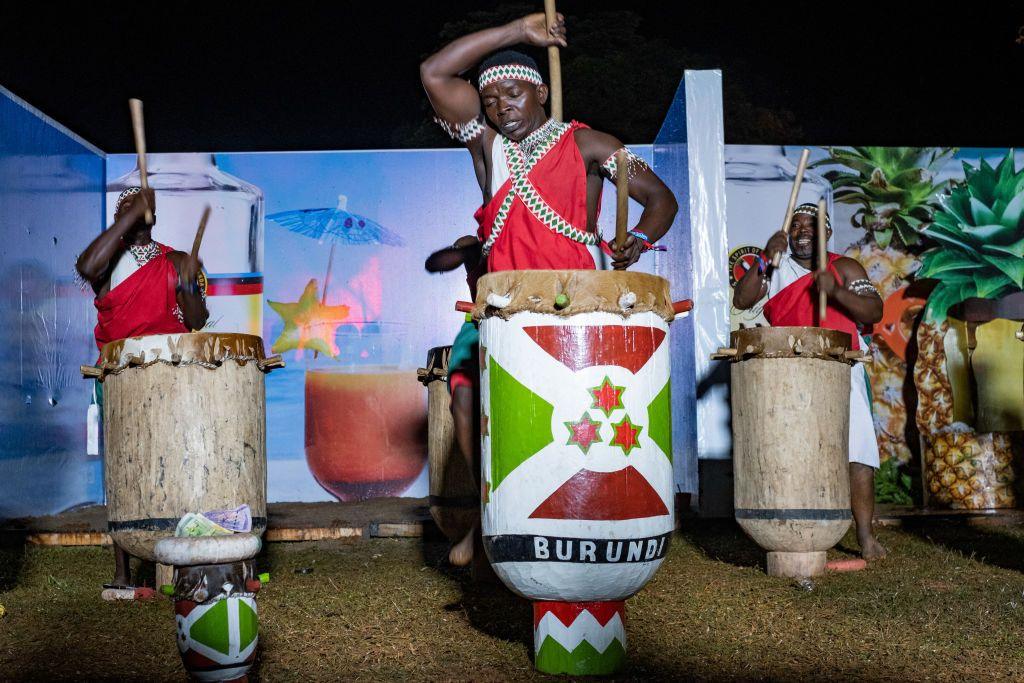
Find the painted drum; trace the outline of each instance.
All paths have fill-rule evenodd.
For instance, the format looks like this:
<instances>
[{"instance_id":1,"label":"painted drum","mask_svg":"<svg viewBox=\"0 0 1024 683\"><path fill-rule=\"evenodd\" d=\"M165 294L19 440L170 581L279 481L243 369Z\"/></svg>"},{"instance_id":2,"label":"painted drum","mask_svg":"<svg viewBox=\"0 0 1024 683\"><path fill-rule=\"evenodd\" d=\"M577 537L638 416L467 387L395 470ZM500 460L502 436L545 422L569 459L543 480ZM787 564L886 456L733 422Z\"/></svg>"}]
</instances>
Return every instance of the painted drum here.
<instances>
[{"instance_id":1,"label":"painted drum","mask_svg":"<svg viewBox=\"0 0 1024 683\"><path fill-rule=\"evenodd\" d=\"M480 279L474 316L480 320L481 415L484 547L496 573L511 590L536 602L537 667L543 672L584 675L611 673L624 658L623 602L651 579L665 557L674 527L668 324L674 317L666 280L648 274L605 271L521 271L491 274Z\"/></svg>"},{"instance_id":2,"label":"painted drum","mask_svg":"<svg viewBox=\"0 0 1024 683\"><path fill-rule=\"evenodd\" d=\"M253 517L253 532L261 535L266 526L266 471L265 372L282 364L279 357L266 359L260 337L238 334L194 333L128 338L104 345L98 368L83 367L83 372L103 382L103 412L105 447L105 485L109 533L114 541L134 556L153 561L155 542L171 535L183 514L250 505Z\"/></svg>"},{"instance_id":3,"label":"painted drum","mask_svg":"<svg viewBox=\"0 0 1024 683\"><path fill-rule=\"evenodd\" d=\"M260 586L259 579L254 576L253 564L250 560L231 564L182 567L175 568L174 607L177 630L177 645L186 671L194 679L200 681L244 681L255 660L258 646L258 616L255 596Z\"/></svg>"},{"instance_id":4,"label":"painted drum","mask_svg":"<svg viewBox=\"0 0 1024 683\"><path fill-rule=\"evenodd\" d=\"M813 327L757 327L732 332L732 348L720 353L731 358L733 451L736 520L746 533L767 552L767 573L775 576L806 577L825 572L826 551L841 539L850 526L849 439L850 364L862 353L850 350L850 334Z\"/></svg>"}]
</instances>

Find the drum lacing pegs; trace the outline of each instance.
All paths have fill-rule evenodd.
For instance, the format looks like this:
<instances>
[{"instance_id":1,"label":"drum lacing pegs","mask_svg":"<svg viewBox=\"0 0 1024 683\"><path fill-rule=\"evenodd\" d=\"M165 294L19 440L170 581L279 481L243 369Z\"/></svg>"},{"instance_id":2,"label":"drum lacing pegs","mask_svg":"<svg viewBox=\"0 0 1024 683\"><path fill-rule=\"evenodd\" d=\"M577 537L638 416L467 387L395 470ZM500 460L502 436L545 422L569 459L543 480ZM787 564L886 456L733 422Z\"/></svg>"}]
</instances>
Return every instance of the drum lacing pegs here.
<instances>
[{"instance_id":1,"label":"drum lacing pegs","mask_svg":"<svg viewBox=\"0 0 1024 683\"><path fill-rule=\"evenodd\" d=\"M672 303L672 310L676 316L686 318L693 308L693 300L688 299L677 301Z\"/></svg>"},{"instance_id":2,"label":"drum lacing pegs","mask_svg":"<svg viewBox=\"0 0 1024 683\"><path fill-rule=\"evenodd\" d=\"M431 371L426 368L419 368L417 371L417 377L420 382L425 385L429 384L431 381L435 380L446 379L446 372L440 368L433 368Z\"/></svg>"},{"instance_id":3,"label":"drum lacing pegs","mask_svg":"<svg viewBox=\"0 0 1024 683\"><path fill-rule=\"evenodd\" d=\"M94 366L83 365L79 367L83 378L101 378L104 373L104 369Z\"/></svg>"},{"instance_id":4,"label":"drum lacing pegs","mask_svg":"<svg viewBox=\"0 0 1024 683\"><path fill-rule=\"evenodd\" d=\"M281 355L275 355L270 357L263 359L257 361L257 367L264 372L268 372L276 368L282 368L286 366Z\"/></svg>"},{"instance_id":5,"label":"drum lacing pegs","mask_svg":"<svg viewBox=\"0 0 1024 683\"><path fill-rule=\"evenodd\" d=\"M843 357L847 350L842 347L830 347L825 350L825 354L834 358L839 358Z\"/></svg>"},{"instance_id":6,"label":"drum lacing pegs","mask_svg":"<svg viewBox=\"0 0 1024 683\"><path fill-rule=\"evenodd\" d=\"M494 292L492 292L487 295L486 301L489 306L500 309L507 307L511 302L511 296L507 295L500 295Z\"/></svg>"},{"instance_id":7,"label":"drum lacing pegs","mask_svg":"<svg viewBox=\"0 0 1024 683\"><path fill-rule=\"evenodd\" d=\"M735 358L738 354L738 350L733 348L720 347L717 352L711 355L711 359L716 360L730 359Z\"/></svg>"},{"instance_id":8,"label":"drum lacing pegs","mask_svg":"<svg viewBox=\"0 0 1024 683\"><path fill-rule=\"evenodd\" d=\"M555 296L554 303L554 308L557 310L562 310L570 305L570 300L568 296L563 292Z\"/></svg>"},{"instance_id":9,"label":"drum lacing pegs","mask_svg":"<svg viewBox=\"0 0 1024 683\"><path fill-rule=\"evenodd\" d=\"M871 355L858 350L848 350L843 353L844 360L858 362L870 362L872 359Z\"/></svg>"},{"instance_id":10,"label":"drum lacing pegs","mask_svg":"<svg viewBox=\"0 0 1024 683\"><path fill-rule=\"evenodd\" d=\"M619 297L618 304L622 310L630 310L635 306L637 299L637 295L631 291L627 291Z\"/></svg>"},{"instance_id":11,"label":"drum lacing pegs","mask_svg":"<svg viewBox=\"0 0 1024 683\"><path fill-rule=\"evenodd\" d=\"M145 360L146 356L144 350L138 354L133 354L128 357L128 366L140 366L145 364Z\"/></svg>"}]
</instances>

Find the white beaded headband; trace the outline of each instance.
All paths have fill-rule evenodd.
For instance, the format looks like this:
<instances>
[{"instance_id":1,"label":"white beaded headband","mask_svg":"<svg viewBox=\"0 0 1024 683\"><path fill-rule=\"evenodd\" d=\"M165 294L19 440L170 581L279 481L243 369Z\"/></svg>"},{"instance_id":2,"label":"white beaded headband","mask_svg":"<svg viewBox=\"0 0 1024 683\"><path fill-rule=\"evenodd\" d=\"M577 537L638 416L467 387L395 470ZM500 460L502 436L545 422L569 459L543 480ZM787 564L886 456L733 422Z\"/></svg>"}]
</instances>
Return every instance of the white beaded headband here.
<instances>
[{"instance_id":1,"label":"white beaded headband","mask_svg":"<svg viewBox=\"0 0 1024 683\"><path fill-rule=\"evenodd\" d=\"M506 80L519 80L528 82L538 86L543 84L542 76L536 69L522 64L513 63L493 66L486 69L479 75L479 86L480 90L493 83Z\"/></svg>"}]
</instances>

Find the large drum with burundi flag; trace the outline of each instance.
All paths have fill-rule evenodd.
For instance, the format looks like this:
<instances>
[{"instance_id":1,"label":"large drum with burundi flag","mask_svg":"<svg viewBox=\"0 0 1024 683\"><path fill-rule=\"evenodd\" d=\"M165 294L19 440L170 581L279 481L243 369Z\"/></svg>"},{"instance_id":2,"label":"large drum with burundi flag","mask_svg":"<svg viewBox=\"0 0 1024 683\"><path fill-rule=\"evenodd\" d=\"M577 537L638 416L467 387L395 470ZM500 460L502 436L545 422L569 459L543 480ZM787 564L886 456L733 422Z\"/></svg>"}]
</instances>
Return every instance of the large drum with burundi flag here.
<instances>
[{"instance_id":1,"label":"large drum with burundi flag","mask_svg":"<svg viewBox=\"0 0 1024 683\"><path fill-rule=\"evenodd\" d=\"M670 399L669 322L675 317L667 280L647 274L603 271L513 271L490 274L479 280L475 315L480 321L482 477L482 528L486 553L498 576L516 593L534 601L535 664L542 672L581 675L614 673L625 659L624 601L649 581L665 557L674 526Z\"/></svg>"}]
</instances>

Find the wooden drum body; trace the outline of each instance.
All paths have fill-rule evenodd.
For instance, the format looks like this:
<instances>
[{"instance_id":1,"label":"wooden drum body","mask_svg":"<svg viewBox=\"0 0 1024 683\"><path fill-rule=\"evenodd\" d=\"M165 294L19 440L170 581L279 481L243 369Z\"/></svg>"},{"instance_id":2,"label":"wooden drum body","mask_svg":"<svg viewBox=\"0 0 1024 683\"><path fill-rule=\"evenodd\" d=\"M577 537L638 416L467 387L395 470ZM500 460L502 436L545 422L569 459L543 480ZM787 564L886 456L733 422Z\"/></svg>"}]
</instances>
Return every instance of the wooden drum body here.
<instances>
[{"instance_id":1,"label":"wooden drum body","mask_svg":"<svg viewBox=\"0 0 1024 683\"><path fill-rule=\"evenodd\" d=\"M733 332L732 411L736 519L745 532L768 552L767 569L770 576L810 576L824 572L826 551L841 539L851 525L848 453L851 362L850 335L820 328L757 327Z\"/></svg>"},{"instance_id":2,"label":"wooden drum body","mask_svg":"<svg viewBox=\"0 0 1024 683\"><path fill-rule=\"evenodd\" d=\"M651 579L665 557L674 526L668 329L673 313L666 280L646 274L603 271L521 271L496 273L480 278L475 316L480 318L482 435L482 527L485 549L496 573L512 591L534 601L536 666L544 672L586 675L613 672L624 658L625 640L623 602Z\"/></svg>"},{"instance_id":3,"label":"wooden drum body","mask_svg":"<svg viewBox=\"0 0 1024 683\"><path fill-rule=\"evenodd\" d=\"M446 384L451 346L433 348L428 352L427 366L418 373L428 392L428 449L429 471L429 499L431 515L444 535L452 542L460 541L471 529L479 515L479 497L475 484L475 479L460 450L454 434L454 421L451 409L451 398Z\"/></svg>"},{"instance_id":4,"label":"wooden drum body","mask_svg":"<svg viewBox=\"0 0 1024 683\"><path fill-rule=\"evenodd\" d=\"M129 338L104 345L99 369L104 395L105 479L109 533L115 542L133 555L153 561L155 541L172 535L183 514L250 505L253 517L253 533L262 534L266 526L266 444L264 372L281 364L279 358L266 359L260 337L237 334L196 333Z\"/></svg>"}]
</instances>

